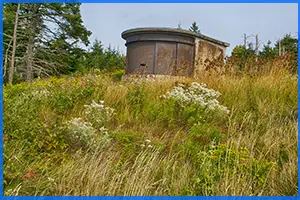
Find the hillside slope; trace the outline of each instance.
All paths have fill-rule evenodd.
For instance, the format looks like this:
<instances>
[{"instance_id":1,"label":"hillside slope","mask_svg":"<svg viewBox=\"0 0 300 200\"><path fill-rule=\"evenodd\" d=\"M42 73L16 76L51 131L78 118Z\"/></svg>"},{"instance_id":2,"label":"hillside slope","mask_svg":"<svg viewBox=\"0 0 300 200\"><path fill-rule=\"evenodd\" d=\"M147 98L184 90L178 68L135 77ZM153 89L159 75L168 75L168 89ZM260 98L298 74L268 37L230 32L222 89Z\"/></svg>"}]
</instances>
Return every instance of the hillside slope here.
<instances>
[{"instance_id":1,"label":"hillside slope","mask_svg":"<svg viewBox=\"0 0 300 200\"><path fill-rule=\"evenodd\" d=\"M297 195L298 190L297 157L297 136L298 110L297 77L284 72L254 78L208 75L196 80L171 79L140 81L121 81L107 75L91 75L37 80L31 85L27 83L4 87L4 179L5 195Z\"/></svg>"}]
</instances>

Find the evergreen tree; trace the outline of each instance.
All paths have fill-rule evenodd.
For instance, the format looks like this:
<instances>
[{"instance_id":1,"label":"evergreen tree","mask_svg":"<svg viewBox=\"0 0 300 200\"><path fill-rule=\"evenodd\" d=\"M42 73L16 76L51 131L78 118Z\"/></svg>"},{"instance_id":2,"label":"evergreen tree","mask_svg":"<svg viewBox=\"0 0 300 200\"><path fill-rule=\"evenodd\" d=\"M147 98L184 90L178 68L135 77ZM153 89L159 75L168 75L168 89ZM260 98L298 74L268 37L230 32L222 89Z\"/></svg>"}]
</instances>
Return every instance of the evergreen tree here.
<instances>
[{"instance_id":1,"label":"evergreen tree","mask_svg":"<svg viewBox=\"0 0 300 200\"><path fill-rule=\"evenodd\" d=\"M193 22L189 29L191 31L196 33L200 33L200 30L197 24L195 23L197 22Z\"/></svg>"},{"instance_id":2,"label":"evergreen tree","mask_svg":"<svg viewBox=\"0 0 300 200\"><path fill-rule=\"evenodd\" d=\"M88 57L88 67L91 68L103 69L104 67L103 65L105 61L105 57L103 45L102 45L101 41L100 41L96 39L95 42L94 42Z\"/></svg>"},{"instance_id":3,"label":"evergreen tree","mask_svg":"<svg viewBox=\"0 0 300 200\"><path fill-rule=\"evenodd\" d=\"M104 49L102 44L100 40L95 40L90 50L87 54L86 65L89 69L98 69L106 71L111 71L115 70L124 69L125 65L125 57L120 53L118 49L112 48L110 44L107 49Z\"/></svg>"},{"instance_id":4,"label":"evergreen tree","mask_svg":"<svg viewBox=\"0 0 300 200\"><path fill-rule=\"evenodd\" d=\"M271 47L271 41L269 40L265 46L264 44L262 51L260 52L260 56L263 57L275 57L277 55L275 50L273 50L275 49Z\"/></svg>"},{"instance_id":5,"label":"evergreen tree","mask_svg":"<svg viewBox=\"0 0 300 200\"><path fill-rule=\"evenodd\" d=\"M282 39L276 42L274 49L277 53L278 56L279 54L279 45L281 48L281 52L284 53L295 53L293 54L298 55L298 39L296 38L291 37L291 35L290 34L286 34Z\"/></svg>"},{"instance_id":6,"label":"evergreen tree","mask_svg":"<svg viewBox=\"0 0 300 200\"><path fill-rule=\"evenodd\" d=\"M232 51L232 56L233 56L240 59L245 60L249 57L255 55L255 51L253 47L253 44L251 43L249 43L247 48L246 49L243 45L239 45L235 47Z\"/></svg>"},{"instance_id":7,"label":"evergreen tree","mask_svg":"<svg viewBox=\"0 0 300 200\"><path fill-rule=\"evenodd\" d=\"M80 12L80 4L21 4L19 11L19 20L16 56L17 64L17 72L21 77L25 76L27 80L32 81L34 75L49 75L62 73L66 73L70 70L69 66L72 68L77 67L74 64L74 57L80 57L83 52L77 45L82 44L87 46L89 43L88 37L92 34L84 27ZM5 51L9 51L9 38L12 37L13 24L11 10L15 9L16 5L12 4L5 4L4 9L4 30Z\"/></svg>"}]
</instances>

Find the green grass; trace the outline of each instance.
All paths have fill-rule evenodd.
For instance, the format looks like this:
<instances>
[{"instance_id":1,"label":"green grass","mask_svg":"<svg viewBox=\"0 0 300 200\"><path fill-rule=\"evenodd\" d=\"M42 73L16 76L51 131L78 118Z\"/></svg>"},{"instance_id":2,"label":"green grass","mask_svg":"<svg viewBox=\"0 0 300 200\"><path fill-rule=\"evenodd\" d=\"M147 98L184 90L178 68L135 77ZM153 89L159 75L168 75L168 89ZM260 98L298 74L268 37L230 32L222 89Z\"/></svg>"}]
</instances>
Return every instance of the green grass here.
<instances>
[{"instance_id":1,"label":"green grass","mask_svg":"<svg viewBox=\"0 0 300 200\"><path fill-rule=\"evenodd\" d=\"M246 195L298 195L297 150L297 120L298 109L297 84L298 78L286 72L282 71L258 77L204 75L196 79L171 79L133 82L120 80L119 74L105 75L87 75L80 77L53 78L35 81L32 85L26 83L4 86L4 183L5 195ZM176 104L160 97L170 91L179 82L188 84L194 81L206 83L208 87L218 91L222 94L219 99L220 103L230 109L230 115L200 113L190 106L180 110ZM67 131L65 122L73 118L85 118L84 105L90 105L93 100L97 102L104 101L104 105L115 109L116 115L104 125L108 130L107 136L96 128L93 138L95 145L87 146L81 142L74 142L73 134ZM199 127L192 125L199 120L199 116L205 119Z\"/></svg>"}]
</instances>

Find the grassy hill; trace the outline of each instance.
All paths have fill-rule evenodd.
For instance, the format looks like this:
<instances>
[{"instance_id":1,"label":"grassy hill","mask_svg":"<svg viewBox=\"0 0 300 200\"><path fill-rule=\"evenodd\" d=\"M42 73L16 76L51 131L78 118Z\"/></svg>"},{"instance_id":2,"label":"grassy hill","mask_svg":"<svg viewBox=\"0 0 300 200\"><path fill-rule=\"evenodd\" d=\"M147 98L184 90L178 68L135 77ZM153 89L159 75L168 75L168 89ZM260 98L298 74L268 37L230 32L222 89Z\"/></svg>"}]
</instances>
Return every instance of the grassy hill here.
<instances>
[{"instance_id":1,"label":"grassy hill","mask_svg":"<svg viewBox=\"0 0 300 200\"><path fill-rule=\"evenodd\" d=\"M121 81L117 76L88 74L88 75L37 80L31 85L27 83L4 86L4 181L5 195L297 195L298 190L297 157L297 144L298 102L297 85L298 77L281 70L269 74L257 77L205 74L197 79L166 79Z\"/></svg>"}]
</instances>

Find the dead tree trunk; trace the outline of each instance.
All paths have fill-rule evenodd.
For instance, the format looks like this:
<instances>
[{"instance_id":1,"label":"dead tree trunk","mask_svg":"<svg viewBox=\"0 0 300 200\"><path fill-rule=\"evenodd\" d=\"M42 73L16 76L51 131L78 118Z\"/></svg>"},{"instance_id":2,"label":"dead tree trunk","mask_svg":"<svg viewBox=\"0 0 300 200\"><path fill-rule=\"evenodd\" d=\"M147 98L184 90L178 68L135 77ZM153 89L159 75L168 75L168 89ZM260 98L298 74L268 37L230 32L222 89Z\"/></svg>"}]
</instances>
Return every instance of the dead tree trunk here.
<instances>
[{"instance_id":1,"label":"dead tree trunk","mask_svg":"<svg viewBox=\"0 0 300 200\"><path fill-rule=\"evenodd\" d=\"M282 53L281 52L281 40L279 38L279 55L280 57Z\"/></svg>"},{"instance_id":2,"label":"dead tree trunk","mask_svg":"<svg viewBox=\"0 0 300 200\"><path fill-rule=\"evenodd\" d=\"M256 61L258 61L259 49L259 42L258 33L255 38L256 40L255 45L255 49Z\"/></svg>"},{"instance_id":3,"label":"dead tree trunk","mask_svg":"<svg viewBox=\"0 0 300 200\"><path fill-rule=\"evenodd\" d=\"M34 37L31 33L28 40L27 53L27 54L25 58L26 60L25 59L26 71L26 80L30 81L31 83L32 81L33 75L32 77L33 72L32 68L33 52L34 41Z\"/></svg>"},{"instance_id":4,"label":"dead tree trunk","mask_svg":"<svg viewBox=\"0 0 300 200\"><path fill-rule=\"evenodd\" d=\"M247 37L245 33L244 35L244 47L246 50L247 46Z\"/></svg>"},{"instance_id":5,"label":"dead tree trunk","mask_svg":"<svg viewBox=\"0 0 300 200\"><path fill-rule=\"evenodd\" d=\"M35 42L35 34L37 27L38 20L37 13L38 15L40 5L38 4L32 4L33 11L29 26L29 35L27 47L27 50L25 58L26 76L26 80L32 82L33 80L33 58L34 54L33 50Z\"/></svg>"},{"instance_id":6,"label":"dead tree trunk","mask_svg":"<svg viewBox=\"0 0 300 200\"><path fill-rule=\"evenodd\" d=\"M14 67L15 55L16 47L17 31L19 14L20 4L18 4L16 13L15 20L13 36L13 41L12 52L10 66L9 70L8 83L11 84L12 84L13 79Z\"/></svg>"},{"instance_id":7,"label":"dead tree trunk","mask_svg":"<svg viewBox=\"0 0 300 200\"><path fill-rule=\"evenodd\" d=\"M3 74L3 78L6 76L7 70L8 54L11 46L11 44L13 40L13 39L12 37L7 47L5 55L4 66Z\"/></svg>"}]
</instances>

